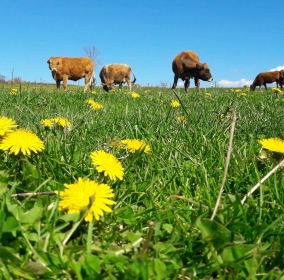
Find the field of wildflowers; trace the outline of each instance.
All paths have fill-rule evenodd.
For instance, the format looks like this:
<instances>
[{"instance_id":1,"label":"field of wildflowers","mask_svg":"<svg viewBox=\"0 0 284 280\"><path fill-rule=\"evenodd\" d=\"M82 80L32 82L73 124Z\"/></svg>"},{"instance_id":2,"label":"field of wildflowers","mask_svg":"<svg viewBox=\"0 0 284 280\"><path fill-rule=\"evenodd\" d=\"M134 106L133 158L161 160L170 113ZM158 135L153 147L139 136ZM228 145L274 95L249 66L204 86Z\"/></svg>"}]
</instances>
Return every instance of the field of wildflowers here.
<instances>
[{"instance_id":1,"label":"field of wildflowers","mask_svg":"<svg viewBox=\"0 0 284 280\"><path fill-rule=\"evenodd\" d=\"M40 85L31 87L0 85L1 112L0 117L0 271L1 279L227 279L283 279L284 275L284 223L283 160L284 146L283 117L284 94L275 89L251 92L245 89L223 89L211 87L198 93L192 88L186 95L182 89L174 90L163 88L133 88L132 92L117 89L105 94L99 86L92 92L84 93L82 88L70 86L67 92L53 90L56 86Z\"/></svg>"}]
</instances>

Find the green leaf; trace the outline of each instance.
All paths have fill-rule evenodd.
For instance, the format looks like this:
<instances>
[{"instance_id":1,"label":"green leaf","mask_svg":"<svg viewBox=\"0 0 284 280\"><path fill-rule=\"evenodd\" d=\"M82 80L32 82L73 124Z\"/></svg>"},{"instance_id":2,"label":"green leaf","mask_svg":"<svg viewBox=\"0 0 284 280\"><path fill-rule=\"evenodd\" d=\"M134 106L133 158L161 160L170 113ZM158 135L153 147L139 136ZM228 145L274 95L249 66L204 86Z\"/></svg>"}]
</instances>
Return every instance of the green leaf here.
<instances>
[{"instance_id":1,"label":"green leaf","mask_svg":"<svg viewBox=\"0 0 284 280\"><path fill-rule=\"evenodd\" d=\"M38 198L33 208L24 214L23 218L21 219L21 223L33 224L41 218L43 213L42 198Z\"/></svg>"},{"instance_id":2,"label":"green leaf","mask_svg":"<svg viewBox=\"0 0 284 280\"><path fill-rule=\"evenodd\" d=\"M6 200L6 206L8 210L8 212L12 213L13 215L17 220L21 220L22 216L23 216L23 212L18 205L14 204L11 204L10 199L7 195Z\"/></svg>"},{"instance_id":3,"label":"green leaf","mask_svg":"<svg viewBox=\"0 0 284 280\"><path fill-rule=\"evenodd\" d=\"M133 243L139 239L141 237L141 233L139 232L134 233L132 232L128 232L127 235L128 240L132 243Z\"/></svg>"},{"instance_id":4,"label":"green leaf","mask_svg":"<svg viewBox=\"0 0 284 280\"><path fill-rule=\"evenodd\" d=\"M28 262L25 267L28 271L34 274L38 274L36 275L43 274L49 272L49 271L43 264L36 262Z\"/></svg>"},{"instance_id":5,"label":"green leaf","mask_svg":"<svg viewBox=\"0 0 284 280\"><path fill-rule=\"evenodd\" d=\"M159 253L165 254L176 251L176 248L170 243L166 243L158 242L158 243L153 246L155 247L153 247L156 252Z\"/></svg>"},{"instance_id":6,"label":"green leaf","mask_svg":"<svg viewBox=\"0 0 284 280\"><path fill-rule=\"evenodd\" d=\"M162 279L165 275L166 269L167 269L165 264L159 259L155 258L154 261L154 268L157 275L157 279Z\"/></svg>"},{"instance_id":7,"label":"green leaf","mask_svg":"<svg viewBox=\"0 0 284 280\"><path fill-rule=\"evenodd\" d=\"M25 175L33 178L36 179L40 178L40 174L36 166L32 164L26 159L25 162L25 168L24 173Z\"/></svg>"},{"instance_id":8,"label":"green leaf","mask_svg":"<svg viewBox=\"0 0 284 280\"><path fill-rule=\"evenodd\" d=\"M39 235L37 233L31 232L27 232L26 235L27 239L31 241L38 242L39 240Z\"/></svg>"},{"instance_id":9,"label":"green leaf","mask_svg":"<svg viewBox=\"0 0 284 280\"><path fill-rule=\"evenodd\" d=\"M99 273L100 269L100 260L97 256L89 255L90 256L86 256L86 261L84 265L84 267L89 273L89 275L92 275L92 272Z\"/></svg>"},{"instance_id":10,"label":"green leaf","mask_svg":"<svg viewBox=\"0 0 284 280\"><path fill-rule=\"evenodd\" d=\"M0 197L2 197L4 193L6 193L8 190L8 184L4 182L0 182Z\"/></svg>"},{"instance_id":11,"label":"green leaf","mask_svg":"<svg viewBox=\"0 0 284 280\"><path fill-rule=\"evenodd\" d=\"M80 217L81 217L80 213L73 213L71 214L66 214L59 217L59 219L64 221L67 222L71 222L69 221L75 222L79 221Z\"/></svg>"},{"instance_id":12,"label":"green leaf","mask_svg":"<svg viewBox=\"0 0 284 280\"><path fill-rule=\"evenodd\" d=\"M210 243L214 246L216 250L219 250L230 244L235 243L243 243L246 241L240 236L235 234L221 224L211 220L207 219L198 219L196 223L196 226L201 230L202 236L204 240Z\"/></svg>"},{"instance_id":13,"label":"green leaf","mask_svg":"<svg viewBox=\"0 0 284 280\"><path fill-rule=\"evenodd\" d=\"M6 221L4 221L2 228L2 232L11 233L15 236L16 235L16 231L19 229L20 225L18 221L12 216L9 216Z\"/></svg>"},{"instance_id":14,"label":"green leaf","mask_svg":"<svg viewBox=\"0 0 284 280\"><path fill-rule=\"evenodd\" d=\"M252 244L247 244L249 245L243 244L237 244L239 245L234 245L226 247L225 247L221 253L221 256L222 258L225 263L234 262L247 256L250 256L253 252L256 247L256 245Z\"/></svg>"},{"instance_id":15,"label":"green leaf","mask_svg":"<svg viewBox=\"0 0 284 280\"><path fill-rule=\"evenodd\" d=\"M18 255L18 252L17 252L13 249L6 246L7 247L4 247L0 245L0 253L1 259L2 261L7 260L12 261L10 262L16 263L21 262L21 261L17 255Z\"/></svg>"},{"instance_id":16,"label":"green leaf","mask_svg":"<svg viewBox=\"0 0 284 280\"><path fill-rule=\"evenodd\" d=\"M168 234L172 233L173 227L173 225L171 224L163 224L162 228L168 233L170 233Z\"/></svg>"}]
</instances>

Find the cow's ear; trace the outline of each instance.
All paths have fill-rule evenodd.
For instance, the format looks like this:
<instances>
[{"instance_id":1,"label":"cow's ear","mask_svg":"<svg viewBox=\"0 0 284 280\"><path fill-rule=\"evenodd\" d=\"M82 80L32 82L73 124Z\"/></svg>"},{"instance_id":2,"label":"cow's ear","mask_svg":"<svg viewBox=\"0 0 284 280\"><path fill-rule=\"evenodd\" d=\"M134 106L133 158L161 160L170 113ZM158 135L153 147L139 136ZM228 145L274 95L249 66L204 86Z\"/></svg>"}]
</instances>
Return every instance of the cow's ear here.
<instances>
[{"instance_id":1,"label":"cow's ear","mask_svg":"<svg viewBox=\"0 0 284 280\"><path fill-rule=\"evenodd\" d=\"M200 70L202 68L201 65L200 66L197 62L196 67L196 68Z\"/></svg>"},{"instance_id":2,"label":"cow's ear","mask_svg":"<svg viewBox=\"0 0 284 280\"><path fill-rule=\"evenodd\" d=\"M47 63L50 63L50 59L49 60L48 58Z\"/></svg>"}]
</instances>

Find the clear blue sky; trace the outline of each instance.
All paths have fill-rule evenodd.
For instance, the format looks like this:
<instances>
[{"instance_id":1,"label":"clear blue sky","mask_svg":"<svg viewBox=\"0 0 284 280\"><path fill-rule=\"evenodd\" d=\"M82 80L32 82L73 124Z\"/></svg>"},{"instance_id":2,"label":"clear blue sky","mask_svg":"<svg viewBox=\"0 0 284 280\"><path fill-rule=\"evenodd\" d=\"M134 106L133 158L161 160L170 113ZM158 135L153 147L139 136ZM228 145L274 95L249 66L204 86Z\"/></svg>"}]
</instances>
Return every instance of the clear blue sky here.
<instances>
[{"instance_id":1,"label":"clear blue sky","mask_svg":"<svg viewBox=\"0 0 284 280\"><path fill-rule=\"evenodd\" d=\"M259 72L263 72L280 67L284 68L284 53L283 18L284 4L283 0L147 0L121 0L117 1L103 0L14 0L8 1L0 0L0 7L1 11L0 22L1 41L0 46L0 74L4 75L8 81L11 77L14 68L14 77L19 77L28 81L42 81L54 83L46 62L50 56L67 56L74 57L85 56L83 48L95 45L100 52L101 65L96 68L96 76L100 83L98 75L102 65L113 63L127 63L133 68L138 83L142 85L160 85L161 81L171 85L173 81L173 75L171 67L172 60L177 53L186 50L194 50L199 56L201 62L207 62L210 68L214 79L213 83L201 82L202 87L215 83L220 86L242 86L251 82Z\"/></svg>"}]
</instances>

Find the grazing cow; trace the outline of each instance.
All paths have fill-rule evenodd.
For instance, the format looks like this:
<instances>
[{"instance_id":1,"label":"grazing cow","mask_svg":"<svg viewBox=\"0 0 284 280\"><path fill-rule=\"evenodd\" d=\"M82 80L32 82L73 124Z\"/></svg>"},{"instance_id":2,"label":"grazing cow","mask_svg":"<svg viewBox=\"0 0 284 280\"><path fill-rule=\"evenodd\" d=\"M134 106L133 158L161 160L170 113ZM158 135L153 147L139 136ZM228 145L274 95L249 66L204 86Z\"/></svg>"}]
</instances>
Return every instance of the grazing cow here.
<instances>
[{"instance_id":1,"label":"grazing cow","mask_svg":"<svg viewBox=\"0 0 284 280\"><path fill-rule=\"evenodd\" d=\"M92 86L95 82L94 69L94 62L90 58L86 57L75 58L67 57L50 57L47 61L50 70L53 78L56 82L57 88L59 91L60 87L60 83L63 79L63 87L65 91L67 88L67 81L70 80L76 81L84 77L85 77L85 84L84 91L85 93L89 86L92 91Z\"/></svg>"},{"instance_id":2,"label":"grazing cow","mask_svg":"<svg viewBox=\"0 0 284 280\"><path fill-rule=\"evenodd\" d=\"M172 87L174 89L176 88L178 79L180 78L184 81L184 88L185 88L186 93L190 84L190 78L194 78L198 93L200 90L200 83L199 79L209 82L213 80L209 67L206 63L200 63L198 55L193 51L184 51L175 56L172 63L172 69L174 73L174 81Z\"/></svg>"},{"instance_id":3,"label":"grazing cow","mask_svg":"<svg viewBox=\"0 0 284 280\"><path fill-rule=\"evenodd\" d=\"M129 65L125 64L108 64L110 65L105 65L101 70L99 75L101 80L101 86L102 84L104 90L107 91L111 90L112 88L115 84L119 84L119 88L122 88L122 83L127 83L128 85L129 91L131 91L131 84L135 84L136 78L133 71ZM131 71L134 77L134 79L131 83Z\"/></svg>"},{"instance_id":4,"label":"grazing cow","mask_svg":"<svg viewBox=\"0 0 284 280\"><path fill-rule=\"evenodd\" d=\"M258 85L260 90L261 88L261 86L264 85L264 86L267 91L267 87L266 84L276 82L276 86L280 85L281 89L282 90L284 78L284 70L280 70L282 71L277 71L263 72L258 74L254 80L250 87L251 90L254 90Z\"/></svg>"}]
</instances>

